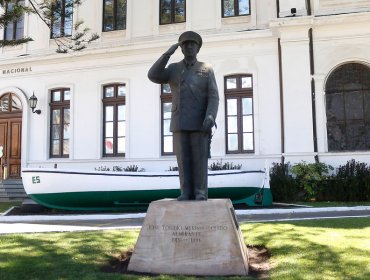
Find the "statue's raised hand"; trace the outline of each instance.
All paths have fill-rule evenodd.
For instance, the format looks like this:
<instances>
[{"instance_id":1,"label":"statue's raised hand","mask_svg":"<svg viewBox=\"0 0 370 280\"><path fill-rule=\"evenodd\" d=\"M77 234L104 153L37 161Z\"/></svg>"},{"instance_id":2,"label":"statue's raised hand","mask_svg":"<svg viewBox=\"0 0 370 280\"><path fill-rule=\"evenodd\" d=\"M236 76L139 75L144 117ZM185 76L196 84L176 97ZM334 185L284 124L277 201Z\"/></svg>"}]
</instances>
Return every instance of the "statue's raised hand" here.
<instances>
[{"instance_id":1,"label":"statue's raised hand","mask_svg":"<svg viewBox=\"0 0 370 280\"><path fill-rule=\"evenodd\" d=\"M173 45L165 52L165 55L170 56L176 51L179 46L179 43L177 43Z\"/></svg>"}]
</instances>

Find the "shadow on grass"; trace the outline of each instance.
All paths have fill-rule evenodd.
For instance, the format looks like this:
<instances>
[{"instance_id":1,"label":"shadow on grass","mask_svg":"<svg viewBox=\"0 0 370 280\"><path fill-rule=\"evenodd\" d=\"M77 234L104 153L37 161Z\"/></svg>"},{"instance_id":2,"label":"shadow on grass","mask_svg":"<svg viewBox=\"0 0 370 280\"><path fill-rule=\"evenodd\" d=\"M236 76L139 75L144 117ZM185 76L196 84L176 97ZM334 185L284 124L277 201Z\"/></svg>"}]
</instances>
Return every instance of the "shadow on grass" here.
<instances>
[{"instance_id":1,"label":"shadow on grass","mask_svg":"<svg viewBox=\"0 0 370 280\"><path fill-rule=\"evenodd\" d=\"M0 279L14 280L25 279L119 279L112 275L107 276L99 271L100 264L107 261L113 250L119 251L134 244L138 233L130 231L113 232L91 232L44 234L14 235L0 236Z\"/></svg>"},{"instance_id":2,"label":"shadow on grass","mask_svg":"<svg viewBox=\"0 0 370 280\"><path fill-rule=\"evenodd\" d=\"M262 245L270 249L273 268L270 272L270 279L326 279L370 279L370 272L368 267L370 252L369 240L370 232L370 218L352 219L305 221L278 223L241 224L241 228L247 244L254 245ZM36 234L6 235L0 236L0 279L12 280L27 279L109 279L143 279L143 277L132 275L122 275L115 273L101 273L101 267L114 255L134 246L138 235L138 231L111 231ZM160 279L178 279L177 277L163 276L154 277ZM183 279L193 279L185 277L179 277ZM237 277L227 279L242 279ZM215 279L225 279L220 277Z\"/></svg>"},{"instance_id":3,"label":"shadow on grass","mask_svg":"<svg viewBox=\"0 0 370 280\"><path fill-rule=\"evenodd\" d=\"M276 264L275 268L271 271L270 275L272 279L292 279L296 280L305 279L370 279L370 272L368 268L370 252L369 241L365 236L370 236L370 219L342 219L338 220L327 220L284 223L258 224L244 224L242 228L246 242L251 242L255 244L262 244L268 247L271 251L272 257L271 261Z\"/></svg>"}]
</instances>

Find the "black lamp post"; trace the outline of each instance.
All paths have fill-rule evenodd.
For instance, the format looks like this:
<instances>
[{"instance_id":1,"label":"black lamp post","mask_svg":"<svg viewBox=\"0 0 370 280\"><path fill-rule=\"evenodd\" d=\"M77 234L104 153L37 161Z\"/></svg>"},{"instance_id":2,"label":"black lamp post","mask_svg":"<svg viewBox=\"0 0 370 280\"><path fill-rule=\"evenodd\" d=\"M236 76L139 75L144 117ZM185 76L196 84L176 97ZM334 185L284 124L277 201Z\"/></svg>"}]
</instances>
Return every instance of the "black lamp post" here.
<instances>
[{"instance_id":1,"label":"black lamp post","mask_svg":"<svg viewBox=\"0 0 370 280\"><path fill-rule=\"evenodd\" d=\"M36 96L34 95L34 91L33 94L29 99L29 103L31 110L32 108L32 113L34 113L41 114L41 110L40 109L36 110L35 109L37 105L38 100Z\"/></svg>"}]
</instances>

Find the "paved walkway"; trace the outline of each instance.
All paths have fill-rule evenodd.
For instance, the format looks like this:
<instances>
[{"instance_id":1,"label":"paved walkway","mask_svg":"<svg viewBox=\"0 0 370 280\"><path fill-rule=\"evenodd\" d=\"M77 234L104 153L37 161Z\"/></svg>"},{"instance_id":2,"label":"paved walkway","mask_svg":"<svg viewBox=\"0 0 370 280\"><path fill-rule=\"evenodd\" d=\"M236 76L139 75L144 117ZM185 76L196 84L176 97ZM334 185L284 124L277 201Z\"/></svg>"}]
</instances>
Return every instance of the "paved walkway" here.
<instances>
[{"instance_id":1,"label":"paved walkway","mask_svg":"<svg viewBox=\"0 0 370 280\"><path fill-rule=\"evenodd\" d=\"M102 214L98 215L94 214L72 215L39 215L17 216L0 216L0 234L21 233L50 232L64 232L93 230L126 229L140 228L145 217L145 213L135 213L133 214ZM242 210L236 210L237 217L239 222L244 223L283 221L289 221L315 219L349 218L360 217L370 217L370 206L359 206L355 207L340 207L318 208L270 209Z\"/></svg>"}]
</instances>

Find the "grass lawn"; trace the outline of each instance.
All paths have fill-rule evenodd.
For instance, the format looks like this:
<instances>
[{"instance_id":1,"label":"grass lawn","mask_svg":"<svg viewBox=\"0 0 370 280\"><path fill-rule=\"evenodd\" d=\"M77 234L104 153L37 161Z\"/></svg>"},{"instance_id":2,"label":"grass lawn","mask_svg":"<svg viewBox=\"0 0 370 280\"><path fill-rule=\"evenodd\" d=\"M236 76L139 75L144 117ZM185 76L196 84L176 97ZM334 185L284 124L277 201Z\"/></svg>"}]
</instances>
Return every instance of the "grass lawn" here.
<instances>
[{"instance_id":1,"label":"grass lawn","mask_svg":"<svg viewBox=\"0 0 370 280\"><path fill-rule=\"evenodd\" d=\"M0 202L0 214L3 213L9 209L14 206L19 206L23 203L20 201L11 201L9 202Z\"/></svg>"},{"instance_id":2,"label":"grass lawn","mask_svg":"<svg viewBox=\"0 0 370 280\"><path fill-rule=\"evenodd\" d=\"M273 264L269 279L323 279L327 280L350 279L370 279L370 218L352 218L350 219L337 219L310 221L301 221L285 223L264 223L242 224L241 228L246 242L251 245L265 245L271 252L272 256L270 260ZM100 272L100 268L114 255L134 245L138 235L139 231L117 230L111 231L62 233L0 235L0 279L14 280L23 279L146 279L152 278L148 276L126 275ZM175 277L162 275L153 278L160 279L196 279L191 277ZM235 277L229 278L215 277L211 279L251 279L247 277Z\"/></svg>"},{"instance_id":3,"label":"grass lawn","mask_svg":"<svg viewBox=\"0 0 370 280\"><path fill-rule=\"evenodd\" d=\"M297 202L293 204L312 206L313 207L344 207L363 206L370 206L370 201L365 201L361 202Z\"/></svg>"},{"instance_id":4,"label":"grass lawn","mask_svg":"<svg viewBox=\"0 0 370 280\"><path fill-rule=\"evenodd\" d=\"M296 202L292 204L303 205L305 205L315 207L335 207L356 206L370 206L370 201L366 202ZM9 202L0 202L0 214L2 214L13 206L19 206L23 203L20 201L13 201ZM53 211L57 211L59 210L55 210Z\"/></svg>"}]
</instances>

